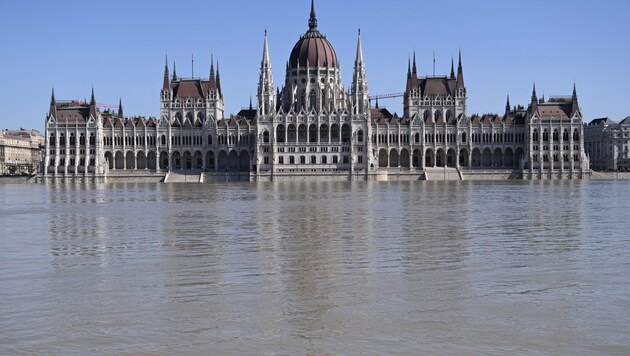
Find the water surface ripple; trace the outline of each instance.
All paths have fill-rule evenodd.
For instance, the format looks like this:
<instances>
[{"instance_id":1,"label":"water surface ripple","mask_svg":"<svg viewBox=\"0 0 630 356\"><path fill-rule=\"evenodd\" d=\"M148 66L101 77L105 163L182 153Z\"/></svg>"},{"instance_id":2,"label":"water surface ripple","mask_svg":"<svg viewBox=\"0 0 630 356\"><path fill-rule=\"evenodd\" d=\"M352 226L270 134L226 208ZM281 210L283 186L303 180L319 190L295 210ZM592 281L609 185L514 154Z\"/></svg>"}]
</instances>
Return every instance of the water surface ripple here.
<instances>
[{"instance_id":1,"label":"water surface ripple","mask_svg":"<svg viewBox=\"0 0 630 356\"><path fill-rule=\"evenodd\" d=\"M630 354L630 221L628 217L630 182L387 182L215 184L0 185L0 354L148 353L153 354L508 354Z\"/></svg>"}]
</instances>

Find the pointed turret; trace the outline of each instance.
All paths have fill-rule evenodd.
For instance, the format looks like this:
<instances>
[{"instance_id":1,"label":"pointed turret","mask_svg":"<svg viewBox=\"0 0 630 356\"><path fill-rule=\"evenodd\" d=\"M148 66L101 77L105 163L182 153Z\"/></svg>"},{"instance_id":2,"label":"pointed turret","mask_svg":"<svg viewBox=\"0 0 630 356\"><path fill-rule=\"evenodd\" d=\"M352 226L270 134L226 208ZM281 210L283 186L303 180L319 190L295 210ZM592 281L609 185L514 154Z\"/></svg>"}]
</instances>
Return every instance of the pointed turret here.
<instances>
[{"instance_id":1,"label":"pointed turret","mask_svg":"<svg viewBox=\"0 0 630 356\"><path fill-rule=\"evenodd\" d=\"M365 65L363 59L361 35L360 28L358 31L357 48L354 71L352 86L351 92L352 92L353 105L355 109L355 114L365 113L369 108L368 87L367 83Z\"/></svg>"},{"instance_id":2,"label":"pointed turret","mask_svg":"<svg viewBox=\"0 0 630 356\"><path fill-rule=\"evenodd\" d=\"M170 88L170 82L168 64L168 59L166 55L164 73L163 86L163 90L169 90Z\"/></svg>"},{"instance_id":3,"label":"pointed turret","mask_svg":"<svg viewBox=\"0 0 630 356\"><path fill-rule=\"evenodd\" d=\"M92 88L91 96L90 105L94 105L96 104L94 92L94 89Z\"/></svg>"},{"instance_id":4,"label":"pointed turret","mask_svg":"<svg viewBox=\"0 0 630 356\"><path fill-rule=\"evenodd\" d=\"M538 108L538 100L536 92L535 84L534 82L532 92L530 108L531 106L531 114L536 113Z\"/></svg>"},{"instance_id":5,"label":"pointed turret","mask_svg":"<svg viewBox=\"0 0 630 356\"><path fill-rule=\"evenodd\" d=\"M412 75L413 77L417 77L416 57L415 49L413 55L413 60Z\"/></svg>"},{"instance_id":6,"label":"pointed turret","mask_svg":"<svg viewBox=\"0 0 630 356\"><path fill-rule=\"evenodd\" d=\"M311 9L309 21L309 29L312 30L316 30L317 28L317 20L315 12L314 1L315 0L312 0L311 3Z\"/></svg>"},{"instance_id":7,"label":"pointed turret","mask_svg":"<svg viewBox=\"0 0 630 356\"><path fill-rule=\"evenodd\" d=\"M459 51L457 79L456 86L458 89L462 89L465 88L463 73L462 61L461 56L461 50Z\"/></svg>"},{"instance_id":8,"label":"pointed turret","mask_svg":"<svg viewBox=\"0 0 630 356\"><path fill-rule=\"evenodd\" d=\"M451 64L450 79L455 79L454 64L454 60L452 56Z\"/></svg>"},{"instance_id":9,"label":"pointed turret","mask_svg":"<svg viewBox=\"0 0 630 356\"><path fill-rule=\"evenodd\" d=\"M176 68L176 64L174 60L173 69L173 73L172 80L175 81L177 80Z\"/></svg>"},{"instance_id":10,"label":"pointed turret","mask_svg":"<svg viewBox=\"0 0 630 356\"><path fill-rule=\"evenodd\" d=\"M220 77L219 63L217 60L216 82L217 88L217 89L220 96L222 96L221 84Z\"/></svg>"},{"instance_id":11,"label":"pointed turret","mask_svg":"<svg viewBox=\"0 0 630 356\"><path fill-rule=\"evenodd\" d=\"M90 104L89 103L90 112L90 116L91 116L96 119L97 117L96 102L94 93L94 89L92 88Z\"/></svg>"},{"instance_id":12,"label":"pointed turret","mask_svg":"<svg viewBox=\"0 0 630 356\"><path fill-rule=\"evenodd\" d=\"M49 115L53 115L51 116L56 117L56 103L54 91L54 87L52 88L51 99L50 104Z\"/></svg>"},{"instance_id":13,"label":"pointed turret","mask_svg":"<svg viewBox=\"0 0 630 356\"><path fill-rule=\"evenodd\" d=\"M510 106L511 108L510 103L509 95L508 93L507 97L505 109L505 115L507 116L510 112Z\"/></svg>"},{"instance_id":14,"label":"pointed turret","mask_svg":"<svg viewBox=\"0 0 630 356\"><path fill-rule=\"evenodd\" d=\"M407 79L411 79L411 60L412 59L408 58L408 64Z\"/></svg>"},{"instance_id":15,"label":"pointed turret","mask_svg":"<svg viewBox=\"0 0 630 356\"><path fill-rule=\"evenodd\" d=\"M572 109L571 107L572 116L576 114L575 113L579 112L578 98L577 97L576 85L574 82L572 97Z\"/></svg>"},{"instance_id":16,"label":"pointed turret","mask_svg":"<svg viewBox=\"0 0 630 356\"><path fill-rule=\"evenodd\" d=\"M211 54L211 59L210 74L209 76L211 82L214 78L215 74L214 67L214 63L213 54Z\"/></svg>"},{"instance_id":17,"label":"pointed turret","mask_svg":"<svg viewBox=\"0 0 630 356\"><path fill-rule=\"evenodd\" d=\"M271 113L275 110L274 102L275 98L274 93L274 87L268 45L267 31L265 28L263 46L263 52L261 62L258 91L257 95L258 97L258 106L259 114L263 115Z\"/></svg>"},{"instance_id":18,"label":"pointed turret","mask_svg":"<svg viewBox=\"0 0 630 356\"><path fill-rule=\"evenodd\" d=\"M119 98L118 118L123 119L124 117L122 102L121 98Z\"/></svg>"}]
</instances>

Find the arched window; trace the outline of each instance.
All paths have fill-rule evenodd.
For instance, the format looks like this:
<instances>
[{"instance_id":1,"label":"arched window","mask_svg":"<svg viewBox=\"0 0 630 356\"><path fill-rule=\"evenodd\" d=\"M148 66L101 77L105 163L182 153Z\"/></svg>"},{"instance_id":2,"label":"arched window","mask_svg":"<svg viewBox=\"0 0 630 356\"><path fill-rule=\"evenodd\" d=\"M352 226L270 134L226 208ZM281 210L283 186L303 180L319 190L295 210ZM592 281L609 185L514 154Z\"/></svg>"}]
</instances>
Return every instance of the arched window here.
<instances>
[{"instance_id":1,"label":"arched window","mask_svg":"<svg viewBox=\"0 0 630 356\"><path fill-rule=\"evenodd\" d=\"M70 136L69 141L69 145L73 146L74 144L75 146L76 142L75 138L74 133L71 133Z\"/></svg>"},{"instance_id":2,"label":"arched window","mask_svg":"<svg viewBox=\"0 0 630 356\"><path fill-rule=\"evenodd\" d=\"M212 135L208 135L208 145L212 145L213 144L213 140Z\"/></svg>"},{"instance_id":3,"label":"arched window","mask_svg":"<svg viewBox=\"0 0 630 356\"><path fill-rule=\"evenodd\" d=\"M579 133L577 129L574 129L573 136L573 141L579 141L580 137L579 139Z\"/></svg>"},{"instance_id":4,"label":"arched window","mask_svg":"<svg viewBox=\"0 0 630 356\"><path fill-rule=\"evenodd\" d=\"M544 129L543 134L543 141L549 141L549 134L547 130L548 129Z\"/></svg>"},{"instance_id":5,"label":"arched window","mask_svg":"<svg viewBox=\"0 0 630 356\"><path fill-rule=\"evenodd\" d=\"M359 130L357 134L357 141L360 143L364 142L363 141L363 131L361 130Z\"/></svg>"},{"instance_id":6,"label":"arched window","mask_svg":"<svg viewBox=\"0 0 630 356\"><path fill-rule=\"evenodd\" d=\"M94 133L90 133L89 141L89 145L92 146L96 145L95 144L95 137Z\"/></svg>"},{"instance_id":7,"label":"arched window","mask_svg":"<svg viewBox=\"0 0 630 356\"><path fill-rule=\"evenodd\" d=\"M440 119L442 114L440 110L436 110L434 114L434 120L437 121Z\"/></svg>"},{"instance_id":8,"label":"arched window","mask_svg":"<svg viewBox=\"0 0 630 356\"><path fill-rule=\"evenodd\" d=\"M559 141L559 134L557 129L554 129L552 136L553 134L553 141Z\"/></svg>"},{"instance_id":9,"label":"arched window","mask_svg":"<svg viewBox=\"0 0 630 356\"><path fill-rule=\"evenodd\" d=\"M415 143L419 143L420 141L420 135L421 134L417 133L413 136L415 136Z\"/></svg>"},{"instance_id":10,"label":"arched window","mask_svg":"<svg viewBox=\"0 0 630 356\"><path fill-rule=\"evenodd\" d=\"M462 143L466 143L467 137L467 136L466 132L462 132L461 137L461 141Z\"/></svg>"},{"instance_id":11,"label":"arched window","mask_svg":"<svg viewBox=\"0 0 630 356\"><path fill-rule=\"evenodd\" d=\"M532 140L536 142L537 141L539 141L539 134L537 129L534 129L532 135Z\"/></svg>"},{"instance_id":12,"label":"arched window","mask_svg":"<svg viewBox=\"0 0 630 356\"><path fill-rule=\"evenodd\" d=\"M270 139L269 133L268 131L264 131L263 134L263 143L269 143L269 139Z\"/></svg>"},{"instance_id":13,"label":"arched window","mask_svg":"<svg viewBox=\"0 0 630 356\"><path fill-rule=\"evenodd\" d=\"M65 134L63 133L61 133L59 139L59 145L64 146L66 142L65 141Z\"/></svg>"},{"instance_id":14,"label":"arched window","mask_svg":"<svg viewBox=\"0 0 630 356\"><path fill-rule=\"evenodd\" d=\"M566 128L563 132L562 139L564 141L569 141L569 134L567 129Z\"/></svg>"},{"instance_id":15,"label":"arched window","mask_svg":"<svg viewBox=\"0 0 630 356\"><path fill-rule=\"evenodd\" d=\"M452 110L448 109L446 112L446 119L448 120L452 118L453 117L453 113Z\"/></svg>"},{"instance_id":16,"label":"arched window","mask_svg":"<svg viewBox=\"0 0 630 356\"><path fill-rule=\"evenodd\" d=\"M322 156L321 159L321 163L323 164L327 164L327 156Z\"/></svg>"}]
</instances>

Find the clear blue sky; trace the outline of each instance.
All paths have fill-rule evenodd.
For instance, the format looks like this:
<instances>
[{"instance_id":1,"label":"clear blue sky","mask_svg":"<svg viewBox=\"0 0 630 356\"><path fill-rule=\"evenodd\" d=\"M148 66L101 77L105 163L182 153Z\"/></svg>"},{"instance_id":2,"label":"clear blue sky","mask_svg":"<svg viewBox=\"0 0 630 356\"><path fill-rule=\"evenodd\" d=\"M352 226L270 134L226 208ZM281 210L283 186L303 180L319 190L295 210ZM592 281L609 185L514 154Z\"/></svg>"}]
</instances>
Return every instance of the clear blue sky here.
<instances>
[{"instance_id":1,"label":"clear blue sky","mask_svg":"<svg viewBox=\"0 0 630 356\"><path fill-rule=\"evenodd\" d=\"M250 95L255 99L265 27L268 34L275 86L283 85L285 65L293 45L306 30L310 7L310 0L228 1L62 1L2 0L0 4L0 70L3 83L0 96L0 128L43 128L53 85L57 99L88 99L94 86L97 102L116 105L121 96L126 115L158 116L165 54L177 62L178 75L191 75L191 53L195 59L195 76L208 76L211 54L219 61L227 116L248 105ZM408 57L416 50L420 75L432 74L433 52L436 57L436 74L448 74L452 57L461 48L469 102L468 113L503 112L508 92L512 104L528 104L533 82L539 95L570 95L574 81L586 121L603 116L618 119L630 115L630 1L499 1L424 1L402 0L377 1L339 0L315 0L319 27L335 48L340 61L344 85L350 86L356 46L357 28L361 28L370 95L404 91ZM402 112L401 98L380 102L392 111Z\"/></svg>"}]
</instances>

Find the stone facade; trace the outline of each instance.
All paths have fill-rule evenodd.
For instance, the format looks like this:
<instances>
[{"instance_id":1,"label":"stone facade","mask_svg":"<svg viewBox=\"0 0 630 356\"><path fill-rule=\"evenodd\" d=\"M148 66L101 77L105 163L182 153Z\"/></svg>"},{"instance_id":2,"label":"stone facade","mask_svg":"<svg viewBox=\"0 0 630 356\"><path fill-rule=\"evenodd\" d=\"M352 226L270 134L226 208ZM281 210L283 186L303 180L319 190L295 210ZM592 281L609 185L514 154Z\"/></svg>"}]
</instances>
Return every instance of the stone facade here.
<instances>
[{"instance_id":1,"label":"stone facade","mask_svg":"<svg viewBox=\"0 0 630 356\"><path fill-rule=\"evenodd\" d=\"M2 130L0 133L0 176L13 175L28 175L37 173L39 170L39 164L41 160L41 150L43 147L43 137L37 130Z\"/></svg>"},{"instance_id":2,"label":"stone facade","mask_svg":"<svg viewBox=\"0 0 630 356\"><path fill-rule=\"evenodd\" d=\"M590 159L591 169L599 171L630 171L630 117L626 117L625 119L618 122L605 118L594 119L584 127L585 137L585 150Z\"/></svg>"},{"instance_id":3,"label":"stone facade","mask_svg":"<svg viewBox=\"0 0 630 356\"><path fill-rule=\"evenodd\" d=\"M47 121L45 173L57 177L81 175L99 177L132 175L138 171L166 178L199 174L198 181L327 179L354 180L417 179L442 176L458 178L492 176L516 177L528 179L577 179L586 177L590 165L584 151L582 116L574 88L573 96L538 100L534 88L529 106L510 106L508 97L504 114L468 115L461 52L458 59L457 73L452 60L450 75L418 77L415 56L408 66L403 117L397 117L385 109L371 106L360 32L358 36L352 83L346 91L341 79L341 69L334 48L318 28L314 5L312 1L308 29L297 41L287 62L284 83L281 89L275 90L267 35L265 31L256 106L241 111L235 116L225 117L219 70L212 60L208 79L178 77L174 65L172 77L166 63L160 99L160 118L124 118L121 103L117 112L97 110L93 93L90 103L56 102L53 95Z\"/></svg>"}]
</instances>

